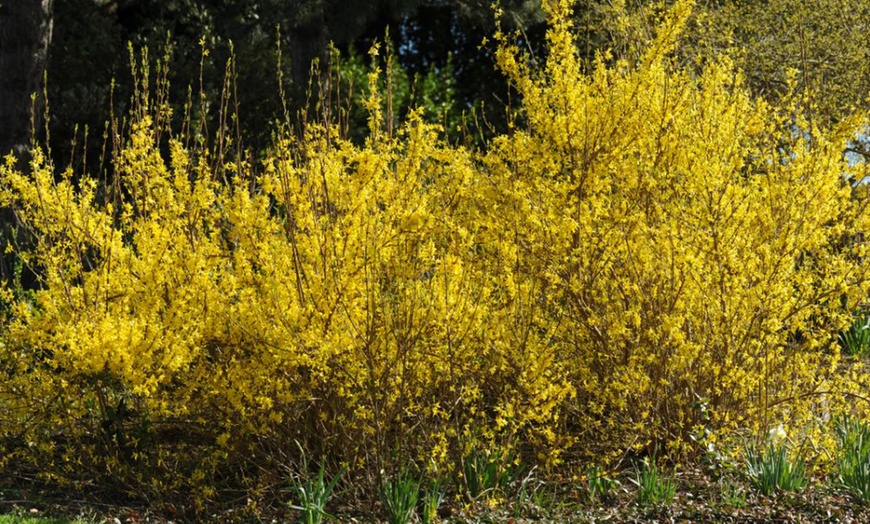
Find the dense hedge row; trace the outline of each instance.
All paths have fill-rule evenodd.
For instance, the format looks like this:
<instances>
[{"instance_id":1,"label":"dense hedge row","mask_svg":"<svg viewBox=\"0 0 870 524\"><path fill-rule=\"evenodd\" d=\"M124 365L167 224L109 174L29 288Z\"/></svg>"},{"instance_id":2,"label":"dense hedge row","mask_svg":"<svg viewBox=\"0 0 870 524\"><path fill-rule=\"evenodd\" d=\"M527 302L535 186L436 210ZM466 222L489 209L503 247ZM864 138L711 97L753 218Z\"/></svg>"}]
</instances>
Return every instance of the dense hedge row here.
<instances>
[{"instance_id":1,"label":"dense hedge row","mask_svg":"<svg viewBox=\"0 0 870 524\"><path fill-rule=\"evenodd\" d=\"M498 62L522 96L522 110L511 131L477 152L449 144L417 111L393 134L376 88L367 102L370 134L362 146L347 141L331 126L309 124L301 139L281 131L262 164L216 157L220 152L170 137L157 106L141 95L108 182L55 169L37 150L26 174L9 162L0 168L0 204L14 209L20 228L15 256L40 279L37 290L6 284L0 363L0 435L5 469L33 468L52 481L115 486L153 501L192 496L207 506L226 485L254 489L280 483L304 454L347 469L364 484L413 460L422 467L460 475L464 456L498 446L555 471L579 471L590 460L603 463L658 448L659 454L685 460L703 445L723 447L781 424L814 440L830 413L844 408L844 394L864 377L837 373L836 335L867 291L863 235L869 224L863 189L845 181L864 177L866 166L847 163L841 151L862 123L851 120L832 130L818 129L787 104L776 108L750 98L727 58L712 61L701 73L685 72L669 60L689 8L679 1L636 67L601 56L589 75L582 75L568 19L568 1L550 3L549 56L538 68L501 34Z\"/></svg>"}]
</instances>

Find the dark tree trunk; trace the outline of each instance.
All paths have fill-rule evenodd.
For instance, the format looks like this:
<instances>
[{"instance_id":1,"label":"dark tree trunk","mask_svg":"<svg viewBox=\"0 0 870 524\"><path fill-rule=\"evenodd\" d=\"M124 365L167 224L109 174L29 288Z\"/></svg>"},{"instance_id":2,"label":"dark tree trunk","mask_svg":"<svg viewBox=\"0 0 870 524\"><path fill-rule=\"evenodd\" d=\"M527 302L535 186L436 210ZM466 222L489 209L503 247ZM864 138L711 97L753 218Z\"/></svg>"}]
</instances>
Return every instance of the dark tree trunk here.
<instances>
[{"instance_id":1,"label":"dark tree trunk","mask_svg":"<svg viewBox=\"0 0 870 524\"><path fill-rule=\"evenodd\" d=\"M21 167L26 169L26 156L29 149L31 124L31 110L35 109L37 117L41 114L41 105L32 106L31 95L36 92L41 100L44 72L53 24L53 0L0 0L0 160L11 152L15 154ZM10 209L0 209L0 282L12 280L15 256L6 252L6 245L11 241L15 217Z\"/></svg>"},{"instance_id":2,"label":"dark tree trunk","mask_svg":"<svg viewBox=\"0 0 870 524\"><path fill-rule=\"evenodd\" d=\"M4 156L12 150L21 155L27 151L30 141L31 94L36 93L41 97L43 75L53 26L53 0L0 0L0 156ZM37 116L42 112L37 108Z\"/></svg>"}]
</instances>

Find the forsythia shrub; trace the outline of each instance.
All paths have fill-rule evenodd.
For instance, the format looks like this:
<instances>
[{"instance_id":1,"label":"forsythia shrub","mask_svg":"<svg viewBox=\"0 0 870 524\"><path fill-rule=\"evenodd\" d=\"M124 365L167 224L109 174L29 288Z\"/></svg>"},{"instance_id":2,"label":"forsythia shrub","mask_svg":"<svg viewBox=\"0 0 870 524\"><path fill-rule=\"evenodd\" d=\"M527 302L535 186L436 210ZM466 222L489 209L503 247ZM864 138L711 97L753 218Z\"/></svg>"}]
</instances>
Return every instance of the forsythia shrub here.
<instances>
[{"instance_id":1,"label":"forsythia shrub","mask_svg":"<svg viewBox=\"0 0 870 524\"><path fill-rule=\"evenodd\" d=\"M516 260L517 273L538 283L540 304L546 308L552 349L578 395L569 412L576 437L615 451L664 442L682 450L703 420L697 404L710 407L713 427L725 432L740 429L762 430L783 416L802 421L815 393L830 390L838 351L832 344L836 328L866 292L863 235L869 221L863 198L854 198L846 175L861 181L867 166L850 166L841 153L861 122L851 119L832 131L820 130L786 107L776 108L749 97L739 73L724 56L697 73L678 68L668 59L692 5L678 1L634 70L619 61L609 68L601 56L589 76L582 75L568 21L568 1L551 2L550 54L543 69L529 69L514 46L503 43L497 60L522 95L525 124L509 135L497 138L484 161L498 207L492 217L504 256Z\"/></svg>"},{"instance_id":2,"label":"forsythia shrub","mask_svg":"<svg viewBox=\"0 0 870 524\"><path fill-rule=\"evenodd\" d=\"M0 204L15 209L23 238L16 255L40 278L37 291L22 294L7 282L0 387L0 438L7 449L6 465L29 461L51 476L83 481L92 470L161 496L196 486L207 503L223 470L254 471L277 448L293 454L295 439L307 453L371 472L411 460L454 469L470 449L495 443L537 453L537 460L556 467L566 450L615 455L660 444L682 454L700 424L708 424L718 439L740 430L764 431L774 421L800 420L824 392L837 390L835 332L867 290L863 237L868 218L860 188L853 193L845 175L862 178L865 166L846 163L841 152L860 124L853 120L826 132L786 108L750 99L730 61L722 57L700 72L683 71L669 60L690 5L678 2L635 69L602 55L584 76L572 39L568 1L547 3L551 19L547 63L537 69L501 34L498 62L522 96L522 111L511 132L492 141L484 154L452 146L415 111L395 134L388 133L380 96L374 87L368 100L369 136L361 146L343 139L333 127L311 124L299 138L280 131L262 166L212 161L215 154L171 138L163 151L157 141L162 132L146 97L140 97L131 130L121 147L110 183L55 170L38 149L25 175L10 160L0 167ZM713 417L706 421L697 407L702 401Z\"/></svg>"}]
</instances>

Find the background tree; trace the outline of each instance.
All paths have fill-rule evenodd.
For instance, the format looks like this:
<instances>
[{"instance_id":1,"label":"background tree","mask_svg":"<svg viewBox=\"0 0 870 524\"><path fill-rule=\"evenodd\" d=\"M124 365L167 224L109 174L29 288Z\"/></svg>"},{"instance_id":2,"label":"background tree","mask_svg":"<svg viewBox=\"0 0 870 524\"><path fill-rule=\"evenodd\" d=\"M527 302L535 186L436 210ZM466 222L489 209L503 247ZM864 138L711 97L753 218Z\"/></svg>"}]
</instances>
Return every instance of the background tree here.
<instances>
[{"instance_id":1,"label":"background tree","mask_svg":"<svg viewBox=\"0 0 870 524\"><path fill-rule=\"evenodd\" d=\"M745 73L749 85L753 92L768 99L778 99L788 93L789 77L793 77L803 110L808 118L821 125L830 125L857 111L866 111L870 104L870 0L819 0L812 2L797 0L741 1L717 2L706 0L698 14L698 42L705 42L708 49L695 49L697 55L728 47L736 51L739 66ZM870 159L870 142L853 143L851 149Z\"/></svg>"},{"instance_id":2,"label":"background tree","mask_svg":"<svg viewBox=\"0 0 870 524\"><path fill-rule=\"evenodd\" d=\"M424 98L422 83L430 80L429 93L449 92L455 107L451 130L462 123L462 113L480 129L506 129L508 107L516 106L503 75L492 67L492 46L480 46L484 36L492 35L496 27L490 2L482 0L381 0L351 4L334 0L258 0L244 3L237 0L55 0L55 12L62 23L56 27L49 66L49 87L52 110L52 149L56 159L81 161L83 155L72 155L70 145L78 132L80 145L85 127L90 131L91 158L99 154L102 131L113 103L117 114L123 114L131 93L127 43L138 49L148 45L153 56L161 54L168 37L176 49L171 64L172 98L180 111L191 87L194 94L200 87L218 101L231 40L236 54L239 125L247 142L241 146L257 152L270 144L272 126L262 124L284 118L278 90L277 48L282 45L285 87L293 112L305 105L311 60L326 58L330 41L347 57L354 54L364 57L373 41L383 39L387 28L395 46L397 63L408 75L408 97ZM771 99L783 96L789 71L795 72L798 88L812 87L826 96L806 101L805 108L820 123L837 121L854 108L865 108L870 85L870 31L866 31L870 0L821 0L811 5L799 0L701 0L696 4L680 54L687 67L694 67L726 51L737 59L754 94ZM635 59L643 43L649 41L669 0L628 0L622 3L599 0L580 0L575 7L576 42L587 65L598 51L611 49L613 58ZM520 32L520 44L526 47L532 60L543 60L543 18L539 1L509 0L503 2L503 28ZM211 52L201 69L200 39ZM110 101L111 79L116 78L114 101ZM450 86L436 83L450 77ZM202 119L215 118L210 114L193 116Z\"/></svg>"},{"instance_id":3,"label":"background tree","mask_svg":"<svg viewBox=\"0 0 870 524\"><path fill-rule=\"evenodd\" d=\"M0 154L4 155L12 149L20 154L26 150L30 136L31 94L41 92L42 80L48 48L52 35L53 19L52 14L53 0L4 0L0 5Z\"/></svg>"},{"instance_id":4,"label":"background tree","mask_svg":"<svg viewBox=\"0 0 870 524\"><path fill-rule=\"evenodd\" d=\"M819 0L812 2L800 0L698 0L678 52L686 67L695 69L726 54L735 59L753 94L771 101L778 101L788 94L798 95L803 113L817 124L830 125L857 111L870 109L870 4L869 0ZM625 12L620 13L616 3L597 0L585 0L589 8L576 14L583 28L583 18L592 14L592 37L599 45L613 48L618 56L632 60L652 37L658 21L671 0L627 0ZM870 152L865 145L862 151L865 156Z\"/></svg>"},{"instance_id":5,"label":"background tree","mask_svg":"<svg viewBox=\"0 0 870 524\"><path fill-rule=\"evenodd\" d=\"M48 48L52 36L53 18L53 0L3 0L0 4L0 158L12 152L18 157L19 165L23 167L24 159L30 143L31 125L31 113L36 119L42 114L39 96L32 104L31 95L42 92L42 82ZM0 248L12 237L14 218L10 211L0 208ZM0 256L0 281L10 281L14 276L14 257L4 252Z\"/></svg>"},{"instance_id":6,"label":"background tree","mask_svg":"<svg viewBox=\"0 0 870 524\"><path fill-rule=\"evenodd\" d=\"M49 87L53 118L52 137L55 156L66 161L73 157L70 146L78 124L79 144L86 125L91 132L92 157L99 152L99 139L111 105L122 115L131 92L127 43L138 49L149 46L152 56L161 54L169 37L175 51L171 62L172 99L180 106L188 98L188 85L195 92L201 87L218 101L231 41L236 58L240 127L252 151L268 146L272 127L262 123L284 118L278 87L277 50L282 47L285 88L293 113L306 103L311 60L325 60L332 42L346 58L354 53L365 58L372 43L388 34L396 49L397 64L407 72L410 82L452 75L456 107L467 112L482 101L486 114L477 117L495 127L503 127L506 120L504 107L508 101L506 80L493 67L492 50L480 46L483 38L496 30L491 5L481 0L385 0L351 3L334 0L260 0L252 2L233 0L56 0L57 18L65 21L57 27L50 60ZM505 28L521 30L530 48L541 54L544 26L540 3L526 0L504 1ZM200 39L211 52L201 66ZM110 102L111 80L116 78L114 100ZM408 88L420 95L421 88Z\"/></svg>"}]
</instances>

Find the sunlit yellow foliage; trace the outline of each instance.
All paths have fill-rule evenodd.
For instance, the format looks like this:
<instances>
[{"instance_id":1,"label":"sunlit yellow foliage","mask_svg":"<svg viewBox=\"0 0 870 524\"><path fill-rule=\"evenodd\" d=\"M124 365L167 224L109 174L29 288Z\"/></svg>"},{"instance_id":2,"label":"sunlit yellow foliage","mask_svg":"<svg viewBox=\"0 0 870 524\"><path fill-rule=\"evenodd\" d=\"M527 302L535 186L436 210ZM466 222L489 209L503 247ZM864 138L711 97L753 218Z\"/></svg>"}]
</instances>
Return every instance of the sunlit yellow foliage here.
<instances>
[{"instance_id":1,"label":"sunlit yellow foliage","mask_svg":"<svg viewBox=\"0 0 870 524\"><path fill-rule=\"evenodd\" d=\"M310 125L300 138L281 132L262 165L226 164L216 172L208 153L172 140L162 153L151 118L140 115L120 151L112 184L56 171L37 150L26 175L7 162L0 170L0 204L14 208L27 239L17 253L42 279L32 296L4 294L11 304L1 350L5 370L0 431L49 446L57 436L86 442L101 420L130 462L149 452L119 414L123 404L147 421L145 435L158 440L160 424L196 428L198 443L234 459L297 440L308 450L356 467L381 468L403 458L448 467L472 447L494 442L536 452L541 463L556 467L567 450L610 457L664 443L676 455L688 452L699 425L708 424L715 439L801 421L823 392L841 391L833 335L867 291L863 236L868 220L861 187L853 192L845 177L863 178L865 166L847 164L841 152L860 122L824 131L804 122L790 106L772 107L749 98L740 74L724 56L699 74L681 71L670 58L691 5L678 2L635 67L600 56L590 75L582 75L569 22L569 1L547 3L552 23L546 64L537 68L502 34L498 63L522 96L522 111L509 134L494 138L485 154L451 146L415 111L395 134L385 128L378 91L371 89L369 139L353 145L330 127ZM703 419L699 404L709 408L712 420Z\"/></svg>"},{"instance_id":2,"label":"sunlit yellow foliage","mask_svg":"<svg viewBox=\"0 0 870 524\"><path fill-rule=\"evenodd\" d=\"M698 421L693 403L710 402L718 429L754 428L776 416L769 408L798 409L790 399L826 388L838 351L830 345L839 317L865 295L864 242L851 242L868 226L865 205L852 197L846 174L862 179L864 166L848 166L841 153L859 124L853 120L830 132L811 127L788 107L774 108L749 98L739 74L724 56L697 76L674 67L668 57L691 7L689 2L677 2L634 70L619 62L608 68L601 57L590 77L582 77L567 24L568 1L548 5L555 22L549 34L551 54L543 71L529 71L513 46L503 46L498 60L523 96L526 126L496 140L486 160L500 205L495 231L510 231L520 273L539 282L555 333L550 336L578 394L573 416L578 427L623 446L665 441L679 446Z\"/></svg>"}]
</instances>

